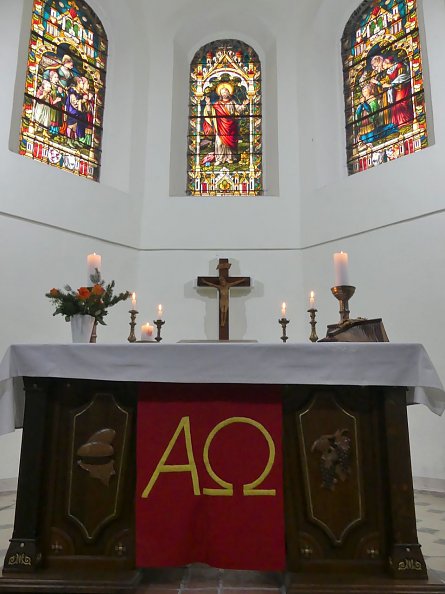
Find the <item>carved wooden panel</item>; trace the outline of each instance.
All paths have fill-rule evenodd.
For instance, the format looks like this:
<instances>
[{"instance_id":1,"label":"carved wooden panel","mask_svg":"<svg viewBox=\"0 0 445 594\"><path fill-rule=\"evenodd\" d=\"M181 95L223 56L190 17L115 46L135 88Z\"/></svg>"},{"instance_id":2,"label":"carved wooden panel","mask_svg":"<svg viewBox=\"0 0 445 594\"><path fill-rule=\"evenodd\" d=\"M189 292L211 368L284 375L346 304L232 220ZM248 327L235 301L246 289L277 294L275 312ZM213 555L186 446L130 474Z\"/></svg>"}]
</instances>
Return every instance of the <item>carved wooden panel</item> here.
<instances>
[{"instance_id":1,"label":"carved wooden panel","mask_svg":"<svg viewBox=\"0 0 445 594\"><path fill-rule=\"evenodd\" d=\"M301 452L301 459L306 496L307 517L320 527L335 546L340 546L351 529L364 518L363 470L360 453L358 418L344 409L333 394L323 392L315 392L305 410L297 413L298 432Z\"/></svg>"},{"instance_id":2,"label":"carved wooden panel","mask_svg":"<svg viewBox=\"0 0 445 594\"><path fill-rule=\"evenodd\" d=\"M130 413L119 405L111 393L96 393L91 401L78 410L70 411L71 422L70 467L67 506L67 516L78 525L85 539L90 542L97 538L101 530L117 516L121 503L124 465L130 434ZM106 423L100 420L107 419Z\"/></svg>"},{"instance_id":3,"label":"carved wooden panel","mask_svg":"<svg viewBox=\"0 0 445 594\"><path fill-rule=\"evenodd\" d=\"M387 564L389 523L387 519L386 483L387 469L384 452L383 399L379 388L294 386L288 388L284 404L284 440L285 496L288 566L291 571L333 571L339 569L350 571L383 572Z\"/></svg>"},{"instance_id":4,"label":"carved wooden panel","mask_svg":"<svg viewBox=\"0 0 445 594\"><path fill-rule=\"evenodd\" d=\"M112 567L119 569L134 567L134 508L133 504L135 468L135 429L136 385L118 382L99 382L76 380L56 380L51 400L47 448L48 454L45 472L45 498L47 505L42 524L43 557L48 568L89 567L97 569Z\"/></svg>"}]
</instances>

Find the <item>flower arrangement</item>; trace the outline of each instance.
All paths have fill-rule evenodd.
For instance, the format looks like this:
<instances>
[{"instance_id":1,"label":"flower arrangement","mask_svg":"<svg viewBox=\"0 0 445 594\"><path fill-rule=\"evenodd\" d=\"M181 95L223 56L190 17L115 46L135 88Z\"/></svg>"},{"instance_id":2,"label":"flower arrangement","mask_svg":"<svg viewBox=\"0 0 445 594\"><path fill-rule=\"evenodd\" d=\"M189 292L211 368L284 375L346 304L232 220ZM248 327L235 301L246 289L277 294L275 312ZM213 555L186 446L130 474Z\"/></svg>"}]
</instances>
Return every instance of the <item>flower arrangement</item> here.
<instances>
[{"instance_id":1,"label":"flower arrangement","mask_svg":"<svg viewBox=\"0 0 445 594\"><path fill-rule=\"evenodd\" d=\"M66 321L70 321L71 317L77 314L93 316L99 324L105 325L104 318L108 313L107 309L121 301L128 299L132 294L128 291L122 292L114 296L115 280L107 284L101 278L100 272L96 269L96 273L91 275L91 287L81 287L75 291L68 285L65 286L63 291L53 287L45 296L51 299L56 308L53 314L54 316L59 314L64 316Z\"/></svg>"}]
</instances>

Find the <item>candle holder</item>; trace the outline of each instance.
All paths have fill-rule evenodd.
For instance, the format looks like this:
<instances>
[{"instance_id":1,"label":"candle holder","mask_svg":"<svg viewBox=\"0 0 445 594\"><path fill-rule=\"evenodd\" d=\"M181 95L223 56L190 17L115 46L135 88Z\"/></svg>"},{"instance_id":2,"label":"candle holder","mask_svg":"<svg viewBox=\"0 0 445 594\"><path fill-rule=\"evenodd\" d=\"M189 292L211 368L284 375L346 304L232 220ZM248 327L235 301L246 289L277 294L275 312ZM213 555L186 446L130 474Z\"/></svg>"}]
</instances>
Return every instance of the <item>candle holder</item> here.
<instances>
[{"instance_id":1,"label":"candle holder","mask_svg":"<svg viewBox=\"0 0 445 594\"><path fill-rule=\"evenodd\" d=\"M283 334L280 338L284 343L288 340L288 336L286 334L286 327L290 320L288 320L284 317L278 320L278 321L281 326L282 326Z\"/></svg>"},{"instance_id":2,"label":"candle holder","mask_svg":"<svg viewBox=\"0 0 445 594\"><path fill-rule=\"evenodd\" d=\"M136 317L139 312L137 310L133 309L129 311L131 317L130 322L129 324L131 329L128 338L128 342L133 343L137 341L135 334L134 329L136 325Z\"/></svg>"},{"instance_id":3,"label":"candle holder","mask_svg":"<svg viewBox=\"0 0 445 594\"><path fill-rule=\"evenodd\" d=\"M332 293L338 300L340 304L340 324L342 324L349 320L349 300L354 294L357 287L346 285L341 285L330 288Z\"/></svg>"},{"instance_id":4,"label":"candle holder","mask_svg":"<svg viewBox=\"0 0 445 594\"><path fill-rule=\"evenodd\" d=\"M153 320L153 322L156 326L157 328L157 334L154 341L159 342L162 340L161 333L161 329L164 324L166 322L160 319L156 319L158 320Z\"/></svg>"},{"instance_id":5,"label":"candle holder","mask_svg":"<svg viewBox=\"0 0 445 594\"><path fill-rule=\"evenodd\" d=\"M309 340L312 342L317 342L318 338L315 328L317 323L316 320L316 313L318 310L314 308L311 308L307 310L310 315L311 334L310 335Z\"/></svg>"}]
</instances>

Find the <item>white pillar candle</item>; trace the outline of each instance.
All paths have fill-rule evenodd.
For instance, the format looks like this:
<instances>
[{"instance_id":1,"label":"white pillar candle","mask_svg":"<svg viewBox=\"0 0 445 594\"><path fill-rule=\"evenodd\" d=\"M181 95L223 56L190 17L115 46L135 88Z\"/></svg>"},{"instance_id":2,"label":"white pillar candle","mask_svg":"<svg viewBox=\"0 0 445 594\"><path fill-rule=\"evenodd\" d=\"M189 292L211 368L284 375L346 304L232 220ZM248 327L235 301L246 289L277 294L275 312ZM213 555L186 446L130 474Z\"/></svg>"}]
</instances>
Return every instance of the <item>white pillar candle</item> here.
<instances>
[{"instance_id":1,"label":"white pillar candle","mask_svg":"<svg viewBox=\"0 0 445 594\"><path fill-rule=\"evenodd\" d=\"M154 327L152 326L147 322L146 324L142 325L141 330L141 341L152 341L153 339L153 335Z\"/></svg>"},{"instance_id":2,"label":"white pillar candle","mask_svg":"<svg viewBox=\"0 0 445 594\"><path fill-rule=\"evenodd\" d=\"M281 314L282 318L285 318L286 316L286 307L287 307L285 302L283 302L281 308Z\"/></svg>"},{"instance_id":3,"label":"white pillar candle","mask_svg":"<svg viewBox=\"0 0 445 594\"><path fill-rule=\"evenodd\" d=\"M310 292L309 305L309 309L316 309L315 304L315 295L314 291L312 291Z\"/></svg>"},{"instance_id":4,"label":"white pillar candle","mask_svg":"<svg viewBox=\"0 0 445 594\"><path fill-rule=\"evenodd\" d=\"M163 308L161 304L159 304L157 308L157 320L161 320L162 318L163 312Z\"/></svg>"},{"instance_id":5,"label":"white pillar candle","mask_svg":"<svg viewBox=\"0 0 445 594\"><path fill-rule=\"evenodd\" d=\"M96 268L100 274L101 264L101 256L95 253L87 255L87 259L88 275L88 280L87 284L90 285L91 283L91 275L97 274L96 273Z\"/></svg>"},{"instance_id":6,"label":"white pillar candle","mask_svg":"<svg viewBox=\"0 0 445 594\"><path fill-rule=\"evenodd\" d=\"M132 302L132 309L135 310L136 308L137 302L136 298L136 294L134 291L132 294L131 304Z\"/></svg>"},{"instance_id":7,"label":"white pillar candle","mask_svg":"<svg viewBox=\"0 0 445 594\"><path fill-rule=\"evenodd\" d=\"M348 264L348 254L343 252L338 253L334 253L334 262L335 282L335 286L349 285Z\"/></svg>"}]
</instances>

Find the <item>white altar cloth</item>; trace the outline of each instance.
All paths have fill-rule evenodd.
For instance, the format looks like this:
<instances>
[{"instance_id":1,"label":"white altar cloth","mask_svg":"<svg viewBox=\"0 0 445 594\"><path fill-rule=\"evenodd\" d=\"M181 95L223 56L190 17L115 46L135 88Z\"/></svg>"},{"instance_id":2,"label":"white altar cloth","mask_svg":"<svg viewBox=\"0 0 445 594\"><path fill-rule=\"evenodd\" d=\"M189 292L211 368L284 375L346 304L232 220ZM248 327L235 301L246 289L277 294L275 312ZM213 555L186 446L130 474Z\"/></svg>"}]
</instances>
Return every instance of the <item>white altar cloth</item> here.
<instances>
[{"instance_id":1,"label":"white altar cloth","mask_svg":"<svg viewBox=\"0 0 445 594\"><path fill-rule=\"evenodd\" d=\"M111 380L116 381L191 383L305 384L372 386L403 386L408 388L408 403L422 403L439 415L445 410L445 392L440 380L423 346L418 344L374 343L327 343L277 344L244 343L189 343L177 344L140 343L134 344L27 344L10 346L0 364L0 434L13 431L22 416L24 395L20 377L46 377Z\"/></svg>"}]
</instances>

